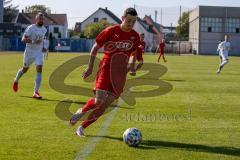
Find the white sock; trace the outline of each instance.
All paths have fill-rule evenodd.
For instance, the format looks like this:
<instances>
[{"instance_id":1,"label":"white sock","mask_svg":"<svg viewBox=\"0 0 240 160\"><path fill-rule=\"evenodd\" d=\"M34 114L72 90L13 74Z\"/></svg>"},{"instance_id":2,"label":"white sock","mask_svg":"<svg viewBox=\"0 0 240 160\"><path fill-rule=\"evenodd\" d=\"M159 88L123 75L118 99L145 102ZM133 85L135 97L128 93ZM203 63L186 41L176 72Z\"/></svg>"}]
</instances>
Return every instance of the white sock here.
<instances>
[{"instance_id":1,"label":"white sock","mask_svg":"<svg viewBox=\"0 0 240 160\"><path fill-rule=\"evenodd\" d=\"M24 73L22 70L23 69L19 69L17 73L15 78L15 82L18 82L20 78L21 78Z\"/></svg>"},{"instance_id":2,"label":"white sock","mask_svg":"<svg viewBox=\"0 0 240 160\"><path fill-rule=\"evenodd\" d=\"M42 74L39 72L37 72L36 75L35 79L35 83L34 92L38 92L40 87L42 78Z\"/></svg>"}]
</instances>

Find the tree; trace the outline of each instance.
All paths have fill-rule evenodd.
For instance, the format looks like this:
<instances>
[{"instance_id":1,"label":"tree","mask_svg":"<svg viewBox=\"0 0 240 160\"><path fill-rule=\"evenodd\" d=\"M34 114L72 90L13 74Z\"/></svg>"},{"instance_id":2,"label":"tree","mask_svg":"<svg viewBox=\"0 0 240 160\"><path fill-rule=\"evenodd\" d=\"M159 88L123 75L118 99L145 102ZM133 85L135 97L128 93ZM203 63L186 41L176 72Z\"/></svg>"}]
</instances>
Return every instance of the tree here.
<instances>
[{"instance_id":1,"label":"tree","mask_svg":"<svg viewBox=\"0 0 240 160\"><path fill-rule=\"evenodd\" d=\"M176 30L178 38L183 38L185 39L189 37L189 13L191 12L187 11L189 12L183 12L183 13L182 17L178 20L178 27L177 25Z\"/></svg>"},{"instance_id":2,"label":"tree","mask_svg":"<svg viewBox=\"0 0 240 160\"><path fill-rule=\"evenodd\" d=\"M108 26L111 25L105 20L101 20L100 22L88 24L85 28L83 32L85 37L91 39L97 38L95 37L104 29Z\"/></svg>"},{"instance_id":3,"label":"tree","mask_svg":"<svg viewBox=\"0 0 240 160\"><path fill-rule=\"evenodd\" d=\"M25 7L25 12L28 13L36 13L40 12L50 14L51 13L51 9L47 7L44 5L31 5L33 6L29 6Z\"/></svg>"},{"instance_id":4,"label":"tree","mask_svg":"<svg viewBox=\"0 0 240 160\"><path fill-rule=\"evenodd\" d=\"M18 13L18 6L14 6L10 3L12 3L12 0L3 0L3 4L4 8L3 13L3 18L4 22L12 22L16 17Z\"/></svg>"}]
</instances>

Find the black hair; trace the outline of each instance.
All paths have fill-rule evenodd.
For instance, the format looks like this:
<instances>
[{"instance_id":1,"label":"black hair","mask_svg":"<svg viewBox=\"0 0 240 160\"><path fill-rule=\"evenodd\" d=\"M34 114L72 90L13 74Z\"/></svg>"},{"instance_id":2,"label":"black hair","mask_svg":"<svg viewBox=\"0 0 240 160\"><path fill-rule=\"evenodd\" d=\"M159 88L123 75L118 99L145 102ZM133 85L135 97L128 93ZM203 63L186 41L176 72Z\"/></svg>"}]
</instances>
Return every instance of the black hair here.
<instances>
[{"instance_id":1,"label":"black hair","mask_svg":"<svg viewBox=\"0 0 240 160\"><path fill-rule=\"evenodd\" d=\"M137 16L138 15L136 10L133 8L127 8L124 12L123 16L126 17L128 14L133 16Z\"/></svg>"}]
</instances>

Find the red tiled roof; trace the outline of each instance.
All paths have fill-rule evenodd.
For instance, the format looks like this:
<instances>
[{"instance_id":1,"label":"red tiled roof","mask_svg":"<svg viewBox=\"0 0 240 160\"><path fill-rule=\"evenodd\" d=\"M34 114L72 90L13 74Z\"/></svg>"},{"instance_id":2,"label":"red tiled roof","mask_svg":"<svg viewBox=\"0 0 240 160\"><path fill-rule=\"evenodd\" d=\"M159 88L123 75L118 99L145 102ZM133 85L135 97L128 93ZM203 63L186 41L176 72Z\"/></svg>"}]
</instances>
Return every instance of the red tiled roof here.
<instances>
[{"instance_id":1,"label":"red tiled roof","mask_svg":"<svg viewBox=\"0 0 240 160\"><path fill-rule=\"evenodd\" d=\"M67 20L67 15L65 14L44 14L44 25L64 25ZM36 13L19 13L18 17L16 21L16 23L29 24L34 24L35 22Z\"/></svg>"}]
</instances>

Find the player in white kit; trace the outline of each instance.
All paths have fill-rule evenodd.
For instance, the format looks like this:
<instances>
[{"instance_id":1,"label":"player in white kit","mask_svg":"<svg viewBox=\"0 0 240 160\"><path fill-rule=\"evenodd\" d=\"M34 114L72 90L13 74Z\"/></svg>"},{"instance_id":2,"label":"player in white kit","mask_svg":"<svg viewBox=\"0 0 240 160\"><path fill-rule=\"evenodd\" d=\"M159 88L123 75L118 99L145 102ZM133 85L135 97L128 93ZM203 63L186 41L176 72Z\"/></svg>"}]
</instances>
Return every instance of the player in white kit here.
<instances>
[{"instance_id":1,"label":"player in white kit","mask_svg":"<svg viewBox=\"0 0 240 160\"><path fill-rule=\"evenodd\" d=\"M223 67L229 62L228 59L228 54L230 50L230 45L232 44L230 44L228 35L225 35L225 40L219 44L218 48L219 52L220 59L221 59L219 67L217 71L217 73L220 73Z\"/></svg>"},{"instance_id":2,"label":"player in white kit","mask_svg":"<svg viewBox=\"0 0 240 160\"><path fill-rule=\"evenodd\" d=\"M42 75L43 55L43 38L44 38L47 31L47 30L43 25L43 17L44 17L42 13L38 13L35 19L36 23L31 25L27 27L24 33L22 38L22 42L26 44L26 47L24 53L23 63L23 67L19 69L14 80L13 87L13 89L16 93L18 90L19 79L23 76L22 75L26 73L32 63L34 62L36 66L36 70L35 85L34 89L33 98L40 99L42 98L39 93L39 89L41 84Z\"/></svg>"}]
</instances>

